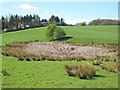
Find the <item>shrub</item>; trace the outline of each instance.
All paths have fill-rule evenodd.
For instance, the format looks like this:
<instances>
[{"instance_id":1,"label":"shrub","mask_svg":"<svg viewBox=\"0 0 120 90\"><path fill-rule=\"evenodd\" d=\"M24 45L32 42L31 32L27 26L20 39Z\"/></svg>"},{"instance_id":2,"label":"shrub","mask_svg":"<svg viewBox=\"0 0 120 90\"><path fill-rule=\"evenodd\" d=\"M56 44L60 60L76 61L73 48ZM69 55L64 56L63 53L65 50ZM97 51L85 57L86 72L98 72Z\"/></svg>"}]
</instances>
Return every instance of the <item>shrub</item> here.
<instances>
[{"instance_id":1,"label":"shrub","mask_svg":"<svg viewBox=\"0 0 120 90\"><path fill-rule=\"evenodd\" d=\"M80 78L81 79L88 79L94 77L96 74L96 70L92 67L88 65L80 66L82 65L73 65L75 66L71 65L65 65L65 68L67 72L68 76L76 76Z\"/></svg>"},{"instance_id":2,"label":"shrub","mask_svg":"<svg viewBox=\"0 0 120 90\"><path fill-rule=\"evenodd\" d=\"M51 41L55 40L60 39L66 35L66 34L63 30L62 28L58 27L54 24L50 24L47 28L47 30L46 34L47 38Z\"/></svg>"}]
</instances>

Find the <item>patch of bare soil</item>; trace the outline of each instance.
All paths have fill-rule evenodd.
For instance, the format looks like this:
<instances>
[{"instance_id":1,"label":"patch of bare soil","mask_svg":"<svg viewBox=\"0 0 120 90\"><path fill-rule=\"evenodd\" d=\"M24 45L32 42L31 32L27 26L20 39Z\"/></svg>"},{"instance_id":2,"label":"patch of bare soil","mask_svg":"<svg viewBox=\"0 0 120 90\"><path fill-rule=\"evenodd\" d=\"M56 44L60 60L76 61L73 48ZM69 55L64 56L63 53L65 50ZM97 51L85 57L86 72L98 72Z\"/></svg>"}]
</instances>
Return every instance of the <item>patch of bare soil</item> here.
<instances>
[{"instance_id":1,"label":"patch of bare soil","mask_svg":"<svg viewBox=\"0 0 120 90\"><path fill-rule=\"evenodd\" d=\"M30 59L39 60L46 60L44 59L51 60L80 60L85 59L83 60L89 59L93 60L94 59L111 60L116 61L117 59L117 50L113 50L113 48L108 48L101 45L74 45L59 43L55 43L51 42L47 43L41 42L28 42L26 43L14 43L10 45L8 45L10 46L6 48L2 51L4 51L4 55L8 54L8 56L14 56L19 57L23 59L26 58L30 60Z\"/></svg>"}]
</instances>

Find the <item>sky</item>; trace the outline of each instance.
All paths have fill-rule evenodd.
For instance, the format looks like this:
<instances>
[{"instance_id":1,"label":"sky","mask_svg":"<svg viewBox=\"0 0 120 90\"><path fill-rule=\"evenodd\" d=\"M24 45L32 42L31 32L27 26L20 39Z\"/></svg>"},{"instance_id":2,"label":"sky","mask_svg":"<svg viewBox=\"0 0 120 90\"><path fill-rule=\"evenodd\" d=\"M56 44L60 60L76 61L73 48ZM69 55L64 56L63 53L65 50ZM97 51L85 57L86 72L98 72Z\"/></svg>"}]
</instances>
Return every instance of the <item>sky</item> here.
<instances>
[{"instance_id":1,"label":"sky","mask_svg":"<svg viewBox=\"0 0 120 90\"><path fill-rule=\"evenodd\" d=\"M118 2L4 2L0 5L2 5L2 15L6 15L13 14L23 15L30 14L37 14L39 15L41 19L48 19L52 16L51 15L59 16L60 18L64 18L65 22L69 24L75 24L81 22L87 22L87 23L94 19L117 19L118 17Z\"/></svg>"}]
</instances>

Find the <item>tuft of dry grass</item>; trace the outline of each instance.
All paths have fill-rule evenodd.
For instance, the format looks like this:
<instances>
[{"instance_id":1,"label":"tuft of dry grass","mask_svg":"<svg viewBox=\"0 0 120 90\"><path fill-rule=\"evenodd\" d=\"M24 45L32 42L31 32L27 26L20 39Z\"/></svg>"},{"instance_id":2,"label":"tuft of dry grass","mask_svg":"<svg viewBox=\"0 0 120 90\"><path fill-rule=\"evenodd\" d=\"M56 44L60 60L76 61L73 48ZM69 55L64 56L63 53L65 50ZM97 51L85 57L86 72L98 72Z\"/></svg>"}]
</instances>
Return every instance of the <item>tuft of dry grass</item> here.
<instances>
[{"instance_id":1,"label":"tuft of dry grass","mask_svg":"<svg viewBox=\"0 0 120 90\"><path fill-rule=\"evenodd\" d=\"M100 65L102 62L99 60L93 60L92 63L94 65Z\"/></svg>"},{"instance_id":2,"label":"tuft of dry grass","mask_svg":"<svg viewBox=\"0 0 120 90\"><path fill-rule=\"evenodd\" d=\"M111 65L101 65L102 69L104 69L109 72L120 73L120 64L119 63L115 63Z\"/></svg>"},{"instance_id":3,"label":"tuft of dry grass","mask_svg":"<svg viewBox=\"0 0 120 90\"><path fill-rule=\"evenodd\" d=\"M96 70L92 67L88 65L80 66L82 65L65 65L66 73L67 71L68 76L75 76L80 78L81 79L89 79L95 76L96 74Z\"/></svg>"}]
</instances>

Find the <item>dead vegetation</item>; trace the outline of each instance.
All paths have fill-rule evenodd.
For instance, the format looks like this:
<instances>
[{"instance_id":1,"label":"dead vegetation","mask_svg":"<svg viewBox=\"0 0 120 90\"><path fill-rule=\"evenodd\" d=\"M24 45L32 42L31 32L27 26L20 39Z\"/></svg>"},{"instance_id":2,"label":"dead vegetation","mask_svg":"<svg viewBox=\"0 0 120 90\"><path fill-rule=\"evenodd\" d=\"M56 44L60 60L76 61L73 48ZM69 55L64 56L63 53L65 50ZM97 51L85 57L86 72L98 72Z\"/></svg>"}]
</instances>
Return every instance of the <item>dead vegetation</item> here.
<instances>
[{"instance_id":1,"label":"dead vegetation","mask_svg":"<svg viewBox=\"0 0 120 90\"><path fill-rule=\"evenodd\" d=\"M105 64L101 65L102 69L104 69L109 72L119 73L120 75L120 64L119 63L115 63L111 65L103 65Z\"/></svg>"},{"instance_id":2,"label":"dead vegetation","mask_svg":"<svg viewBox=\"0 0 120 90\"><path fill-rule=\"evenodd\" d=\"M46 60L55 61L70 60L74 60L78 61L83 60L100 60L105 61L103 60L109 61L109 60L113 61L117 61L117 50L116 50L112 48L105 47L101 45L75 45L59 43L55 43L51 42L47 43L35 41L32 41L28 42L15 42L11 44L7 45L6 46L3 50L2 54L6 56L12 56L16 57L20 60L22 61L25 60L30 61L32 60L37 61ZM97 65L97 62L94 62L94 64L96 63Z\"/></svg>"},{"instance_id":3,"label":"dead vegetation","mask_svg":"<svg viewBox=\"0 0 120 90\"><path fill-rule=\"evenodd\" d=\"M82 65L65 65L66 73L67 71L68 76L72 76L79 77L81 79L89 79L93 78L96 74L96 71L92 66L88 65L80 66Z\"/></svg>"}]
</instances>

